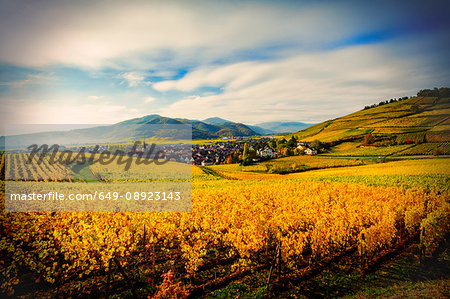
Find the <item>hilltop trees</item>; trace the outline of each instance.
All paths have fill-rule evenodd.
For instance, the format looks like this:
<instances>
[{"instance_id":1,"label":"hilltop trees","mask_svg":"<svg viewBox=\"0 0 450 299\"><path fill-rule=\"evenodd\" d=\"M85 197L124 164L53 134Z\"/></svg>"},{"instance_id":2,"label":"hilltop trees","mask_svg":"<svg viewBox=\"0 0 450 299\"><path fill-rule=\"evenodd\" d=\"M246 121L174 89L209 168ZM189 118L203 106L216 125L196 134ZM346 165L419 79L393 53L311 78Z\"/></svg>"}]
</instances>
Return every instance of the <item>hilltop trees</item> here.
<instances>
[{"instance_id":1,"label":"hilltop trees","mask_svg":"<svg viewBox=\"0 0 450 299\"><path fill-rule=\"evenodd\" d=\"M429 89L424 89L419 91L417 94L418 97L436 97L441 98L450 97L450 88L442 87L440 88L434 88L433 90Z\"/></svg>"},{"instance_id":2,"label":"hilltop trees","mask_svg":"<svg viewBox=\"0 0 450 299\"><path fill-rule=\"evenodd\" d=\"M376 104L365 106L363 110L367 110L368 109L373 108L387 104L396 102L405 100L409 98L408 96L405 96L397 99L393 98L389 99L391 100L386 100L382 101L377 104Z\"/></svg>"},{"instance_id":3,"label":"hilltop trees","mask_svg":"<svg viewBox=\"0 0 450 299\"><path fill-rule=\"evenodd\" d=\"M417 97L429 97L446 98L450 97L450 88L444 87L440 87L442 88L426 89L421 90L417 93ZM364 107L364 110L377 107L383 105L390 103L392 103L408 99L408 95L400 98L396 99L385 100L380 102L377 104L369 105Z\"/></svg>"}]
</instances>

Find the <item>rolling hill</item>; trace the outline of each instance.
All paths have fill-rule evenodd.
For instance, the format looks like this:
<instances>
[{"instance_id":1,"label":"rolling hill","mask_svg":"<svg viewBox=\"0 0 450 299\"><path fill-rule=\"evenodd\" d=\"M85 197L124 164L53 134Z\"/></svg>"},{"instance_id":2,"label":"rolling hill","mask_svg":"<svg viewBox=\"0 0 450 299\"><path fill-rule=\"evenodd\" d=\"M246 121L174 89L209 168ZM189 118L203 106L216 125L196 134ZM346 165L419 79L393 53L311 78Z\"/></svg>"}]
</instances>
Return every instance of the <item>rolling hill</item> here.
<instances>
[{"instance_id":1,"label":"rolling hill","mask_svg":"<svg viewBox=\"0 0 450 299\"><path fill-rule=\"evenodd\" d=\"M191 127L192 129L192 139L200 139L217 138L235 136L242 137L260 135L243 124L236 123L218 124L214 125L199 121L186 119L170 118L154 114L128 120L111 125L98 126L84 129L78 129L66 131L58 131L0 137L1 144L5 144L7 148L13 148L27 146L31 144L54 144L67 145L101 143L112 143L127 142L143 138L152 138L174 140L186 140L191 138Z\"/></svg>"},{"instance_id":2,"label":"rolling hill","mask_svg":"<svg viewBox=\"0 0 450 299\"><path fill-rule=\"evenodd\" d=\"M362 153L375 154L379 153L407 155L422 154L429 154L438 147L443 152L447 152L450 145L450 97L424 97L419 96L407 99L384 104L352 113L348 115L321 123L287 136L288 139L293 135L303 141L311 141L318 140L328 144L331 148L331 152L342 154L351 153L357 155ZM373 136L373 142L363 144L363 137L369 134Z\"/></svg>"},{"instance_id":3,"label":"rolling hill","mask_svg":"<svg viewBox=\"0 0 450 299\"><path fill-rule=\"evenodd\" d=\"M260 123L255 125L255 127L258 127L263 129L264 130L274 133L287 133L299 131L309 127L313 125L313 124L304 123L300 122L263 122L265 123Z\"/></svg>"},{"instance_id":4,"label":"rolling hill","mask_svg":"<svg viewBox=\"0 0 450 299\"><path fill-rule=\"evenodd\" d=\"M216 125L231 124L234 122L218 117L213 117L205 119L202 122L209 124Z\"/></svg>"},{"instance_id":5,"label":"rolling hill","mask_svg":"<svg viewBox=\"0 0 450 299\"><path fill-rule=\"evenodd\" d=\"M285 122L278 121L274 122L265 122L254 125L244 125L259 134L264 135L274 134L281 133L290 133L298 131L309 127L314 124L310 124L299 122ZM233 122L219 117L212 117L204 120L202 122L213 125L222 125L233 124Z\"/></svg>"}]
</instances>

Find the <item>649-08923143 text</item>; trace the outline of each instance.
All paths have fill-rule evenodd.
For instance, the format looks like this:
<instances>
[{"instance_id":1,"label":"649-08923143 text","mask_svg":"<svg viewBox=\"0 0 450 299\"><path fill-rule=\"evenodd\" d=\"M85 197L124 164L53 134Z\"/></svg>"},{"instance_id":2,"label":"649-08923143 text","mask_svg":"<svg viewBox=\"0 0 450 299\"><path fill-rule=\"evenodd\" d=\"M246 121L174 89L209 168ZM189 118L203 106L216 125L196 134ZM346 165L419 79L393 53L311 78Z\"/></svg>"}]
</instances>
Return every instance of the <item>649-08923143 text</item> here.
<instances>
[{"instance_id":1,"label":"649-08923143 text","mask_svg":"<svg viewBox=\"0 0 450 299\"><path fill-rule=\"evenodd\" d=\"M36 201L72 200L70 201L77 200L77 201L84 200L88 201L93 200L119 200L123 199L128 200L152 200L156 201L163 200L181 200L181 192L142 192L127 192L123 194L116 192L99 192L95 191L94 193L71 193L67 195L60 192L52 191L47 193L18 193L10 194L9 200L18 200L22 201L31 200Z\"/></svg>"}]
</instances>

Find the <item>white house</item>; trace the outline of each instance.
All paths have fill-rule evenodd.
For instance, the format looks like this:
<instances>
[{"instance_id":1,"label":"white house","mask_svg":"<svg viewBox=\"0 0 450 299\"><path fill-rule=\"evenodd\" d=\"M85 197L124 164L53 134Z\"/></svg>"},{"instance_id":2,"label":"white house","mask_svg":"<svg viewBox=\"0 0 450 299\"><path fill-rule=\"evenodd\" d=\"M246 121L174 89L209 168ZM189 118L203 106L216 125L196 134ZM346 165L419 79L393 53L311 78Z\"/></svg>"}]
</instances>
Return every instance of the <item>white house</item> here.
<instances>
[{"instance_id":1,"label":"white house","mask_svg":"<svg viewBox=\"0 0 450 299\"><path fill-rule=\"evenodd\" d=\"M257 151L257 154L262 157L268 157L266 156L273 157L276 155L276 151L270 148L267 147L263 149Z\"/></svg>"},{"instance_id":2,"label":"white house","mask_svg":"<svg viewBox=\"0 0 450 299\"><path fill-rule=\"evenodd\" d=\"M306 156L307 155L312 155L310 156L314 155L318 155L316 154L318 153L317 150L309 148L308 147L305 151Z\"/></svg>"}]
</instances>

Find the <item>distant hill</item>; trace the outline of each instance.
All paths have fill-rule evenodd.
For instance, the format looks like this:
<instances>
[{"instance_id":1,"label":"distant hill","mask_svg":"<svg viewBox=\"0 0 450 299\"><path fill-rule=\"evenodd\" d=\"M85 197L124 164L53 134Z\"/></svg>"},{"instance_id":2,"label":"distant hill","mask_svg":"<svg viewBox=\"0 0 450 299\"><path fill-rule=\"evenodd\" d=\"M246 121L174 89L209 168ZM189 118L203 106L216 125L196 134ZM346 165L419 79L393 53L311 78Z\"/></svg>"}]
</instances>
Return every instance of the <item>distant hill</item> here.
<instances>
[{"instance_id":1,"label":"distant hill","mask_svg":"<svg viewBox=\"0 0 450 299\"><path fill-rule=\"evenodd\" d=\"M202 122L209 124L216 125L231 124L234 122L217 117L212 117L204 120Z\"/></svg>"},{"instance_id":2,"label":"distant hill","mask_svg":"<svg viewBox=\"0 0 450 299\"><path fill-rule=\"evenodd\" d=\"M220 137L229 137L233 136L240 137L259 135L259 134L243 124L230 122L225 120L223 124L218 123L214 124L207 123L203 121L190 120L186 119L176 119L186 124L191 124L193 129L193 139L219 138ZM216 120L219 118L215 118Z\"/></svg>"},{"instance_id":3,"label":"distant hill","mask_svg":"<svg viewBox=\"0 0 450 299\"><path fill-rule=\"evenodd\" d=\"M299 122L263 122L265 123L260 123L255 125L255 126L272 133L290 133L299 131L309 127L313 125L314 124L310 124Z\"/></svg>"},{"instance_id":4,"label":"distant hill","mask_svg":"<svg viewBox=\"0 0 450 299\"><path fill-rule=\"evenodd\" d=\"M314 124L308 124L300 122L265 122L259 124L253 125L249 125L245 124L245 126L249 128L255 132L261 135L281 133L290 133L300 131ZM234 122L218 117L212 117L204 120L202 122L213 125L219 125L234 124Z\"/></svg>"},{"instance_id":5,"label":"distant hill","mask_svg":"<svg viewBox=\"0 0 450 299\"><path fill-rule=\"evenodd\" d=\"M162 116L155 114L151 114L153 115L148 115L143 117L131 119L124 121L123 121L117 124L127 125L125 124L140 124L145 123L154 119L157 118L161 117Z\"/></svg>"},{"instance_id":6,"label":"distant hill","mask_svg":"<svg viewBox=\"0 0 450 299\"><path fill-rule=\"evenodd\" d=\"M336 143L360 139L365 135L370 133L376 138L387 141L391 141L398 145L406 142L406 141L418 143L429 142L446 142L450 141L450 97L414 97L413 98L402 100L397 102L387 103L371 108L366 109L335 119L326 121L293 134L301 140L306 141L318 140L324 142L331 142Z\"/></svg>"},{"instance_id":7,"label":"distant hill","mask_svg":"<svg viewBox=\"0 0 450 299\"><path fill-rule=\"evenodd\" d=\"M269 129L265 129L258 126L252 125L247 125L247 127L248 127L254 131L261 135L267 135L276 134L276 132Z\"/></svg>"},{"instance_id":8,"label":"distant hill","mask_svg":"<svg viewBox=\"0 0 450 299\"><path fill-rule=\"evenodd\" d=\"M259 134L243 124L236 123L218 124L214 125L199 121L194 120L169 118L155 114L123 121L113 125L98 126L90 128L65 131L61 131L18 135L6 137L8 148L27 146L31 144L55 144L66 145L81 144L126 142L144 138L177 139L183 140L191 137L190 130L192 126L192 139L202 139L228 137L234 136L239 137L254 136ZM0 144L5 144L5 138L3 135L0 139Z\"/></svg>"},{"instance_id":9,"label":"distant hill","mask_svg":"<svg viewBox=\"0 0 450 299\"><path fill-rule=\"evenodd\" d=\"M234 124L232 121L226 120L222 118L218 117L213 117L205 119L202 122L213 125L225 125ZM245 126L258 134L263 135L267 134L271 134L276 133L273 131L264 129L260 127L256 126L249 125L245 125ZM225 133L225 131L222 132Z\"/></svg>"},{"instance_id":10,"label":"distant hill","mask_svg":"<svg viewBox=\"0 0 450 299\"><path fill-rule=\"evenodd\" d=\"M260 135L254 131L247 126L243 124L239 123L231 123L233 124L228 124L219 126L221 129L215 133L221 136L245 136Z\"/></svg>"}]
</instances>

